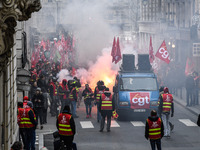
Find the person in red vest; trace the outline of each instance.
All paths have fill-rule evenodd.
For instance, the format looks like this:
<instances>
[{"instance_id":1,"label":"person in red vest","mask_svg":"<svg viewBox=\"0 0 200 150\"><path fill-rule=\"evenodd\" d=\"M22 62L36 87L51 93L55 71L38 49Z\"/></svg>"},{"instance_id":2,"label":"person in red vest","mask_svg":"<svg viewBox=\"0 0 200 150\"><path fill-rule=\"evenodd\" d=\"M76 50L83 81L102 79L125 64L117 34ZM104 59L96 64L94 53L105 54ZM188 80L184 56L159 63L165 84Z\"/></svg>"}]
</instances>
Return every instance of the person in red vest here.
<instances>
[{"instance_id":1,"label":"person in red vest","mask_svg":"<svg viewBox=\"0 0 200 150\"><path fill-rule=\"evenodd\" d=\"M27 103L29 100L28 96L24 96L23 101L23 107L25 108L27 105Z\"/></svg>"},{"instance_id":2,"label":"person in red vest","mask_svg":"<svg viewBox=\"0 0 200 150\"><path fill-rule=\"evenodd\" d=\"M76 129L74 120L72 114L70 113L70 109L69 105L66 105L63 110L62 113L60 113L57 119L56 125L59 132L60 137L61 141L64 141L64 145L66 146L67 150L72 150L72 146L74 138L74 136L76 133Z\"/></svg>"},{"instance_id":3,"label":"person in red vest","mask_svg":"<svg viewBox=\"0 0 200 150\"><path fill-rule=\"evenodd\" d=\"M17 118L17 122L19 127L19 135L21 136L24 147L24 150L26 148L25 145L26 141L25 134L25 130L23 122L23 114L24 110L23 106L23 102L18 102Z\"/></svg>"},{"instance_id":4,"label":"person in red vest","mask_svg":"<svg viewBox=\"0 0 200 150\"><path fill-rule=\"evenodd\" d=\"M161 138L163 137L164 133L164 128L161 118L157 116L157 114L156 110L152 110L151 112L151 116L146 120L145 133L145 137L147 140L150 139L150 142L152 150L156 150L156 145L158 150L161 150Z\"/></svg>"},{"instance_id":5,"label":"person in red vest","mask_svg":"<svg viewBox=\"0 0 200 150\"><path fill-rule=\"evenodd\" d=\"M106 87L104 86L104 82L103 81L99 81L98 80L97 85L95 88L94 95L95 101L95 105L97 105L97 121L98 123L101 119L101 115L98 109L99 105L99 101L102 94L103 94Z\"/></svg>"},{"instance_id":6,"label":"person in red vest","mask_svg":"<svg viewBox=\"0 0 200 150\"><path fill-rule=\"evenodd\" d=\"M67 81L66 79L63 79L61 84L59 85L58 92L60 97L61 103L61 111L62 111L65 105L70 105L70 100L68 99L69 93L70 92L68 88Z\"/></svg>"},{"instance_id":7,"label":"person in red vest","mask_svg":"<svg viewBox=\"0 0 200 150\"><path fill-rule=\"evenodd\" d=\"M170 133L171 129L169 122L170 113L171 111L171 117L175 116L174 115L174 109L173 98L172 94L169 93L169 89L166 87L165 86L163 91L165 92L162 94L161 94L160 98L159 111L161 114L164 126L164 136L169 137L170 137Z\"/></svg>"},{"instance_id":8,"label":"person in red vest","mask_svg":"<svg viewBox=\"0 0 200 150\"><path fill-rule=\"evenodd\" d=\"M69 99L71 102L71 106L72 114L74 118L78 118L80 116L77 116L76 111L76 106L78 94L76 88L76 83L75 85L76 81L73 81L70 85L69 89L70 89Z\"/></svg>"},{"instance_id":9,"label":"person in red vest","mask_svg":"<svg viewBox=\"0 0 200 150\"><path fill-rule=\"evenodd\" d=\"M112 113L115 109L114 97L112 97L112 95L109 90L109 88L106 88L103 94L101 95L99 103L99 108L98 108L100 112L102 117L101 120L100 128L99 132L103 132L104 127L105 123L105 119L107 116L107 132L110 132L110 128L111 122Z\"/></svg>"},{"instance_id":10,"label":"person in red vest","mask_svg":"<svg viewBox=\"0 0 200 150\"><path fill-rule=\"evenodd\" d=\"M30 106L34 106L33 105L31 101L27 102L27 105L25 109L24 107L23 116L22 114L23 118L22 120L23 120L22 124L24 125L25 131L25 135L26 141L25 146L26 148L24 149L29 150L35 150L35 131L37 124L36 118L35 114L33 110ZM31 103L32 105L28 104Z\"/></svg>"}]
</instances>

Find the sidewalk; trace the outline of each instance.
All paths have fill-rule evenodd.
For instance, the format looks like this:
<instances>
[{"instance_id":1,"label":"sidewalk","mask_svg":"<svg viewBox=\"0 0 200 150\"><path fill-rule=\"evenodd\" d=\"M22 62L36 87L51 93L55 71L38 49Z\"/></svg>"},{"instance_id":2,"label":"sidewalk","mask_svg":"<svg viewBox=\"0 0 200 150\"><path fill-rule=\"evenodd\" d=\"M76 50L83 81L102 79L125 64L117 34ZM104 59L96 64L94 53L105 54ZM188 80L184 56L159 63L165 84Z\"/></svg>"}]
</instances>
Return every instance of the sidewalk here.
<instances>
[{"instance_id":1,"label":"sidewalk","mask_svg":"<svg viewBox=\"0 0 200 150\"><path fill-rule=\"evenodd\" d=\"M182 94L182 98L179 97L181 97L180 92L180 90L177 91L177 94L173 94L174 101L176 102L187 109L192 113L196 115L199 115L200 113L200 105L193 106L189 107L185 105L187 104L186 101L186 91L187 90L183 89Z\"/></svg>"}]
</instances>

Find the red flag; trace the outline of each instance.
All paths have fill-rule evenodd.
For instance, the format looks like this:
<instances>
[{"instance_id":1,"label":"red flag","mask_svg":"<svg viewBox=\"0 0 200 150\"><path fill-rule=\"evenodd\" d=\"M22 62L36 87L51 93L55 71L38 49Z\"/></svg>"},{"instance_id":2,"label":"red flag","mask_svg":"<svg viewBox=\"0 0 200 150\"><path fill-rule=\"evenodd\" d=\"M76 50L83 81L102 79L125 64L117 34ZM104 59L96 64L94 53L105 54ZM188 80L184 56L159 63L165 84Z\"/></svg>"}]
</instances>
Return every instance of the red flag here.
<instances>
[{"instance_id":1,"label":"red flag","mask_svg":"<svg viewBox=\"0 0 200 150\"><path fill-rule=\"evenodd\" d=\"M31 60L31 64L34 65L36 64L35 52L33 52L32 55Z\"/></svg>"},{"instance_id":2,"label":"red flag","mask_svg":"<svg viewBox=\"0 0 200 150\"><path fill-rule=\"evenodd\" d=\"M72 66L71 75L74 77L76 74L76 69L73 67Z\"/></svg>"},{"instance_id":3,"label":"red flag","mask_svg":"<svg viewBox=\"0 0 200 150\"><path fill-rule=\"evenodd\" d=\"M188 57L186 62L185 75L187 76L194 71L194 63L191 58Z\"/></svg>"},{"instance_id":4,"label":"red flag","mask_svg":"<svg viewBox=\"0 0 200 150\"><path fill-rule=\"evenodd\" d=\"M155 58L153 52L152 41L152 37L150 37L150 41L149 50L149 59L150 63L154 63L153 62Z\"/></svg>"},{"instance_id":5,"label":"red flag","mask_svg":"<svg viewBox=\"0 0 200 150\"><path fill-rule=\"evenodd\" d=\"M115 38L114 36L113 44L112 48L111 55L113 58L112 57L112 62L114 62L114 58L116 53L116 43Z\"/></svg>"},{"instance_id":6,"label":"red flag","mask_svg":"<svg viewBox=\"0 0 200 150\"><path fill-rule=\"evenodd\" d=\"M164 40L157 52L155 56L164 61L168 64L170 63L169 52L168 54L167 48L165 42L165 40Z\"/></svg>"},{"instance_id":7,"label":"red flag","mask_svg":"<svg viewBox=\"0 0 200 150\"><path fill-rule=\"evenodd\" d=\"M121 52L119 42L119 36L117 39L116 49L116 53L114 57L115 64L116 64L122 59L121 54Z\"/></svg>"}]
</instances>

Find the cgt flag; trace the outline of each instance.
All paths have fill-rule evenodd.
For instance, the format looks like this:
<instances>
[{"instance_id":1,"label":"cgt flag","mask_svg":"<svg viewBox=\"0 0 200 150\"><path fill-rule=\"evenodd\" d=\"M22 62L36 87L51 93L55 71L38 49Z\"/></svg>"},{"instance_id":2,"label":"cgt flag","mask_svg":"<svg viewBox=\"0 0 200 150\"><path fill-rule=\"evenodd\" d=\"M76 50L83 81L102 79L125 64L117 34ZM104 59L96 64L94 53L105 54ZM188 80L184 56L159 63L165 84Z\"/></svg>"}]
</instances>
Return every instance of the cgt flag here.
<instances>
[{"instance_id":1,"label":"cgt flag","mask_svg":"<svg viewBox=\"0 0 200 150\"><path fill-rule=\"evenodd\" d=\"M152 37L150 37L150 41L149 50L149 60L151 64L152 64L155 58L153 52L152 39Z\"/></svg>"},{"instance_id":2,"label":"cgt flag","mask_svg":"<svg viewBox=\"0 0 200 150\"><path fill-rule=\"evenodd\" d=\"M169 52L168 54L167 48L165 42L165 40L164 40L157 52L155 56L162 60L168 64L170 63Z\"/></svg>"}]
</instances>

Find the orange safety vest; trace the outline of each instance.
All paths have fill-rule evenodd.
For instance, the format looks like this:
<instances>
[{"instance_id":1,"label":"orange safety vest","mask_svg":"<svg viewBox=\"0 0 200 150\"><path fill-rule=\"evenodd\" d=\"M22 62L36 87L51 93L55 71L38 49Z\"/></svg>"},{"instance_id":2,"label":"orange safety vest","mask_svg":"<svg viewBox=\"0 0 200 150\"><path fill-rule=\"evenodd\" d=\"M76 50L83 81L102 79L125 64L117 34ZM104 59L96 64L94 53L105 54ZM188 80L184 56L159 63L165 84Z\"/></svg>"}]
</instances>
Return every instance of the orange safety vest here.
<instances>
[{"instance_id":1,"label":"orange safety vest","mask_svg":"<svg viewBox=\"0 0 200 150\"><path fill-rule=\"evenodd\" d=\"M57 90L56 85L52 82L51 81L50 86L53 86L53 96L57 96Z\"/></svg>"},{"instance_id":2,"label":"orange safety vest","mask_svg":"<svg viewBox=\"0 0 200 150\"><path fill-rule=\"evenodd\" d=\"M96 90L96 94L97 92L96 97L96 102L99 102L101 96L104 92L104 90L102 91L99 90L97 86Z\"/></svg>"},{"instance_id":3,"label":"orange safety vest","mask_svg":"<svg viewBox=\"0 0 200 150\"><path fill-rule=\"evenodd\" d=\"M23 121L22 123L23 117L24 108L18 108L17 115L17 122L19 126L19 128L24 128Z\"/></svg>"},{"instance_id":4,"label":"orange safety vest","mask_svg":"<svg viewBox=\"0 0 200 150\"><path fill-rule=\"evenodd\" d=\"M161 111L166 112L170 112L172 103L173 103L173 99L172 94L162 94L163 102L163 110Z\"/></svg>"},{"instance_id":5,"label":"orange safety vest","mask_svg":"<svg viewBox=\"0 0 200 150\"><path fill-rule=\"evenodd\" d=\"M112 110L112 95L109 96L111 97L106 97L106 95L104 94L102 94L102 101L101 106L101 110Z\"/></svg>"},{"instance_id":6,"label":"orange safety vest","mask_svg":"<svg viewBox=\"0 0 200 150\"><path fill-rule=\"evenodd\" d=\"M58 126L59 134L62 135L66 136L70 136L74 135L71 128L70 124L70 120L72 116L71 114L60 113L58 117Z\"/></svg>"},{"instance_id":7,"label":"orange safety vest","mask_svg":"<svg viewBox=\"0 0 200 150\"><path fill-rule=\"evenodd\" d=\"M70 101L75 101L74 97L73 96L73 91L77 89L74 87L71 91L69 97ZM77 96L77 91L76 94Z\"/></svg>"},{"instance_id":8,"label":"orange safety vest","mask_svg":"<svg viewBox=\"0 0 200 150\"><path fill-rule=\"evenodd\" d=\"M157 121L152 121L149 119L147 119L147 122L149 126L149 138L152 139L160 139L161 137L161 120L159 117Z\"/></svg>"},{"instance_id":9,"label":"orange safety vest","mask_svg":"<svg viewBox=\"0 0 200 150\"><path fill-rule=\"evenodd\" d=\"M68 90L68 86L66 85L65 87L61 82L60 86L63 90L67 91ZM63 98L63 99L67 99L67 95L64 93L60 92L59 95L64 97Z\"/></svg>"},{"instance_id":10,"label":"orange safety vest","mask_svg":"<svg viewBox=\"0 0 200 150\"><path fill-rule=\"evenodd\" d=\"M25 129L26 128L31 128L35 126L36 125L32 124L32 122L30 120L29 113L28 115L29 111L32 111L34 115L34 119L36 122L36 117L34 111L33 112L32 108L24 108L22 120L21 124L22 123Z\"/></svg>"}]
</instances>

